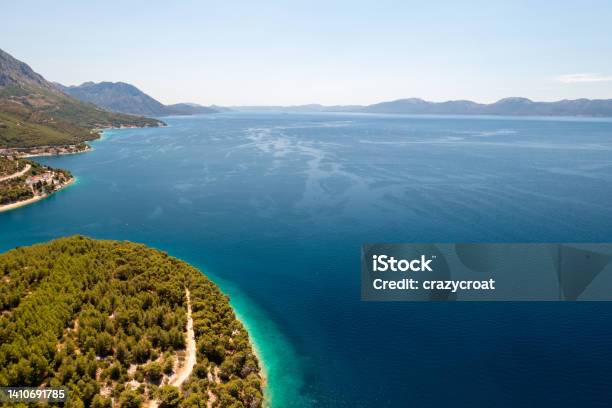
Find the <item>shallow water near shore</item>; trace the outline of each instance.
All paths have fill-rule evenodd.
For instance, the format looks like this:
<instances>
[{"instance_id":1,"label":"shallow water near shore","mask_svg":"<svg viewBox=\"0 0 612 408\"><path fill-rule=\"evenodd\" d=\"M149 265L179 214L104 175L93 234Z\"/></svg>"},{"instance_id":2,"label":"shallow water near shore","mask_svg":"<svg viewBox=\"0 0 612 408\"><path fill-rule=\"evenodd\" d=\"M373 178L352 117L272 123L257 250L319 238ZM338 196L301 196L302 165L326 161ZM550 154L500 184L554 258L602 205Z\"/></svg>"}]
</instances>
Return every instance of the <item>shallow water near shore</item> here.
<instances>
[{"instance_id":1,"label":"shallow water near shore","mask_svg":"<svg viewBox=\"0 0 612 408\"><path fill-rule=\"evenodd\" d=\"M79 183L33 205L0 214L0 251L73 234L146 243L189 262L210 276L231 297L232 305L249 330L268 377L268 395L274 407L331 406L335 407L428 406L517 406L608 406L609 385L612 380L612 303L367 303L360 300L360 244L377 242L612 242L612 124L610 120L319 114L229 114L165 118L168 128L111 130L85 155L37 158L42 163L72 171Z\"/></svg>"}]
</instances>

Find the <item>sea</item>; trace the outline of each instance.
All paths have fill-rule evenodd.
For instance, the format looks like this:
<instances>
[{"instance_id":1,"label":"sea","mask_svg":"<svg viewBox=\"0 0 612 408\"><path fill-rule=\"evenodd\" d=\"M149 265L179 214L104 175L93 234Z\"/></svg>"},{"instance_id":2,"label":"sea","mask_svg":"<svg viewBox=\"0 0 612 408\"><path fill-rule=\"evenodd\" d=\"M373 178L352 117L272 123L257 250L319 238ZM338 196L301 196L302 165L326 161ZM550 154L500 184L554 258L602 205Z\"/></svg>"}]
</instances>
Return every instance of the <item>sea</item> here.
<instances>
[{"instance_id":1,"label":"sea","mask_svg":"<svg viewBox=\"0 0 612 408\"><path fill-rule=\"evenodd\" d=\"M612 407L612 302L364 302L360 295L360 250L365 243L490 242L612 242L612 119L381 115L328 113L232 112L210 115L163 118L169 127L107 130L92 146L94 151L80 155L37 158L42 163L70 170L79 181L41 202L0 214L0 251L77 234L103 239L128 240L147 244L193 264L222 288L248 330L266 375L266 396L271 407Z\"/></svg>"}]
</instances>

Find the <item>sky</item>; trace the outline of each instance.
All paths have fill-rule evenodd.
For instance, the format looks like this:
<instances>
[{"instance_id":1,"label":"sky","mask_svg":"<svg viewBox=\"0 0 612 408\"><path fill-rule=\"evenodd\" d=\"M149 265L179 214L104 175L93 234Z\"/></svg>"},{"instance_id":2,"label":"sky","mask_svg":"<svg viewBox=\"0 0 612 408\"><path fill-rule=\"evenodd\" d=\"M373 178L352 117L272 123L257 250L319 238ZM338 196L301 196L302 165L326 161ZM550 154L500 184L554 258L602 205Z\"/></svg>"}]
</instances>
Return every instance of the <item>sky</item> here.
<instances>
[{"instance_id":1,"label":"sky","mask_svg":"<svg viewBox=\"0 0 612 408\"><path fill-rule=\"evenodd\" d=\"M413 96L434 101L466 99L487 103L515 95L543 101L582 98L612 98L612 1L545 1L434 1L340 1L329 0L291 1L154 1L19 1L3 2L0 14L0 47L33 68L49 80L72 86L87 81L121 81L130 83L164 103L190 102L221 105L368 104Z\"/></svg>"}]
</instances>

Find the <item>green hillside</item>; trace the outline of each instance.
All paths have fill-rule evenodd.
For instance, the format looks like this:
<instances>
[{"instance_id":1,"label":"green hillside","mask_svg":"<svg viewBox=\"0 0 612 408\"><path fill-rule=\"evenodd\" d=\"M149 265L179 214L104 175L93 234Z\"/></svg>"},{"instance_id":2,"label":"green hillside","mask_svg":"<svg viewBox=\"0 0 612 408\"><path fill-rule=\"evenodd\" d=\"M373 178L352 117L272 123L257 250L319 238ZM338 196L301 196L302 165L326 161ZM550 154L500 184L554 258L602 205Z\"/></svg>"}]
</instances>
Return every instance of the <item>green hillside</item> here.
<instances>
[{"instance_id":1,"label":"green hillside","mask_svg":"<svg viewBox=\"0 0 612 408\"><path fill-rule=\"evenodd\" d=\"M159 126L164 124L159 120L107 111L92 104L79 101L67 95L34 71L26 64L17 60L0 49L0 148L15 147L28 147L67 144L75 144L97 138L98 134L91 130L97 128L127 126Z\"/></svg>"},{"instance_id":2,"label":"green hillside","mask_svg":"<svg viewBox=\"0 0 612 408\"><path fill-rule=\"evenodd\" d=\"M48 126L29 122L17 116L2 112L0 112L0 147L6 147L10 148L21 147L30 147L52 145L61 145L72 144L93 139L96 135L77 129L73 132L63 132Z\"/></svg>"},{"instance_id":3,"label":"green hillside","mask_svg":"<svg viewBox=\"0 0 612 408\"><path fill-rule=\"evenodd\" d=\"M163 407L204 407L209 403L214 407L258 407L262 405L262 386L258 363L244 328L236 318L226 298L210 280L188 264L142 245L125 242L101 241L75 236L25 248L18 248L0 256L0 386L67 386L70 391L68 407L141 406L154 399ZM187 307L191 308L197 353L196 364L180 390L166 384L185 356ZM191 299L187 306L186 292Z\"/></svg>"}]
</instances>

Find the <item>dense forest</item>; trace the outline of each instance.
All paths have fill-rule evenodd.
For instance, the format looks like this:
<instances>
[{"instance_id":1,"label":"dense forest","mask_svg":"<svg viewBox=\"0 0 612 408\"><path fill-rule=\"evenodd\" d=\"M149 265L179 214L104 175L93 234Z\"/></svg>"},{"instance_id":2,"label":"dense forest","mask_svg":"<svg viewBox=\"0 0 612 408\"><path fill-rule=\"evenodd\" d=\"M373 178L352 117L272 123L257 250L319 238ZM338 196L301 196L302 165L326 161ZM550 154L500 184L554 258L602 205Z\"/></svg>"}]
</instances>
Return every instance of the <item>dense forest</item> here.
<instances>
[{"instance_id":1,"label":"dense forest","mask_svg":"<svg viewBox=\"0 0 612 408\"><path fill-rule=\"evenodd\" d=\"M0 255L0 386L67 386L70 394L66 407L139 407L155 402L160 407L260 407L263 403L260 369L245 329L235 316L226 296L205 276L189 265L162 252L129 242L101 241L75 236L25 248L18 248ZM180 388L168 384L174 373L184 366L188 304L190 308L196 344L196 360L190 375Z\"/></svg>"}]
</instances>

